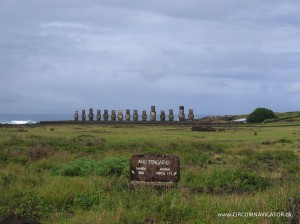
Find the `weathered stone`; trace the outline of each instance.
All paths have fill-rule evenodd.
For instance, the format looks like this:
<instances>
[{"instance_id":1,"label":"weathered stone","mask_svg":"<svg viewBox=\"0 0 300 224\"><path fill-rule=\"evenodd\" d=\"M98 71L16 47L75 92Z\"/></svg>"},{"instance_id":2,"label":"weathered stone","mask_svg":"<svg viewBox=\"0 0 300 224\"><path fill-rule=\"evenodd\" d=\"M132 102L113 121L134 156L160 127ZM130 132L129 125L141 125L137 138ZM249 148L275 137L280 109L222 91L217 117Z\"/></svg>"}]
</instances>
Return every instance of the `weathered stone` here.
<instances>
[{"instance_id":1,"label":"weathered stone","mask_svg":"<svg viewBox=\"0 0 300 224\"><path fill-rule=\"evenodd\" d=\"M97 110L97 113L96 118L98 122L101 121L101 110Z\"/></svg>"},{"instance_id":2,"label":"weathered stone","mask_svg":"<svg viewBox=\"0 0 300 224\"><path fill-rule=\"evenodd\" d=\"M185 106L180 106L179 109L179 121L184 121L185 120L184 107Z\"/></svg>"},{"instance_id":3,"label":"weathered stone","mask_svg":"<svg viewBox=\"0 0 300 224\"><path fill-rule=\"evenodd\" d=\"M194 116L193 109L189 109L188 119L191 121L195 120L194 119Z\"/></svg>"},{"instance_id":4,"label":"weathered stone","mask_svg":"<svg viewBox=\"0 0 300 224\"><path fill-rule=\"evenodd\" d=\"M143 110L142 113L142 121L146 121L147 119L147 114L146 110Z\"/></svg>"},{"instance_id":5,"label":"weathered stone","mask_svg":"<svg viewBox=\"0 0 300 224\"><path fill-rule=\"evenodd\" d=\"M118 121L122 122L123 120L123 111L122 110L118 110Z\"/></svg>"},{"instance_id":6,"label":"weathered stone","mask_svg":"<svg viewBox=\"0 0 300 224\"><path fill-rule=\"evenodd\" d=\"M79 118L78 111L75 111L74 118L75 121L78 121Z\"/></svg>"},{"instance_id":7,"label":"weathered stone","mask_svg":"<svg viewBox=\"0 0 300 224\"><path fill-rule=\"evenodd\" d=\"M93 110L91 107L89 110L89 114L88 115L89 121L93 121L94 116L93 111Z\"/></svg>"},{"instance_id":8,"label":"weathered stone","mask_svg":"<svg viewBox=\"0 0 300 224\"><path fill-rule=\"evenodd\" d=\"M125 119L128 123L129 122L131 117L130 112L130 110L128 109L126 109L126 112Z\"/></svg>"},{"instance_id":9,"label":"weathered stone","mask_svg":"<svg viewBox=\"0 0 300 224\"><path fill-rule=\"evenodd\" d=\"M81 114L82 121L86 121L86 118L85 109L82 110L82 116Z\"/></svg>"},{"instance_id":10,"label":"weathered stone","mask_svg":"<svg viewBox=\"0 0 300 224\"><path fill-rule=\"evenodd\" d=\"M151 106L151 112L155 112L155 106Z\"/></svg>"},{"instance_id":11,"label":"weathered stone","mask_svg":"<svg viewBox=\"0 0 300 224\"><path fill-rule=\"evenodd\" d=\"M137 155L133 155L130 160L130 173L131 181L154 182L178 182L180 178L180 162L178 157L173 155L153 154L141 154Z\"/></svg>"},{"instance_id":12,"label":"weathered stone","mask_svg":"<svg viewBox=\"0 0 300 224\"><path fill-rule=\"evenodd\" d=\"M138 110L134 110L133 119L133 121L137 122L138 120Z\"/></svg>"},{"instance_id":13,"label":"weathered stone","mask_svg":"<svg viewBox=\"0 0 300 224\"><path fill-rule=\"evenodd\" d=\"M150 119L150 121L156 121L156 115L155 106L151 106Z\"/></svg>"},{"instance_id":14,"label":"weathered stone","mask_svg":"<svg viewBox=\"0 0 300 224\"><path fill-rule=\"evenodd\" d=\"M116 121L116 112L117 111L113 110L111 112L111 121Z\"/></svg>"},{"instance_id":15,"label":"weathered stone","mask_svg":"<svg viewBox=\"0 0 300 224\"><path fill-rule=\"evenodd\" d=\"M109 118L108 110L106 109L105 108L103 116L103 120L107 122Z\"/></svg>"},{"instance_id":16,"label":"weathered stone","mask_svg":"<svg viewBox=\"0 0 300 224\"><path fill-rule=\"evenodd\" d=\"M165 114L165 111L163 110L161 110L160 119L160 121L165 121L165 116L166 118Z\"/></svg>"},{"instance_id":17,"label":"weathered stone","mask_svg":"<svg viewBox=\"0 0 300 224\"><path fill-rule=\"evenodd\" d=\"M168 118L169 116L169 121L174 121L174 118L173 109L169 109L169 113Z\"/></svg>"}]
</instances>

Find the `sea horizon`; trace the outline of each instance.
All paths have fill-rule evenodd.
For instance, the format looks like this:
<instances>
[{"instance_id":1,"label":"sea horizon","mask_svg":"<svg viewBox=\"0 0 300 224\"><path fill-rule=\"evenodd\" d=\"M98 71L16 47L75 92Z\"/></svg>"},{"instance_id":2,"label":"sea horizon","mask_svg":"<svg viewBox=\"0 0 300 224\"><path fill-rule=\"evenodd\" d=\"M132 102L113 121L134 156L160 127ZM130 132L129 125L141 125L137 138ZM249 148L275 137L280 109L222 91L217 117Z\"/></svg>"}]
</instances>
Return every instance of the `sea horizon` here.
<instances>
[{"instance_id":1,"label":"sea horizon","mask_svg":"<svg viewBox=\"0 0 300 224\"><path fill-rule=\"evenodd\" d=\"M10 113L12 114L0 114L0 124L33 124L38 123L42 121L67 121L74 120L74 114L16 114ZM195 114L195 119L200 119L204 117L211 116L221 116L219 115L203 115ZM178 116L178 114L174 114L175 116L175 120L177 120ZM139 118L137 119L141 120L142 118L141 114L139 114ZM159 112L157 115L157 120L159 120ZM148 113L148 117L147 120L151 119L149 114ZM96 115L94 112L94 120L96 119ZM101 121L103 118L103 114L101 114ZM81 116L79 114L79 120L81 120ZM166 120L168 116L168 114L167 113L166 116ZM123 114L124 118L125 120L125 114ZM186 113L186 117L187 119L187 115Z\"/></svg>"}]
</instances>

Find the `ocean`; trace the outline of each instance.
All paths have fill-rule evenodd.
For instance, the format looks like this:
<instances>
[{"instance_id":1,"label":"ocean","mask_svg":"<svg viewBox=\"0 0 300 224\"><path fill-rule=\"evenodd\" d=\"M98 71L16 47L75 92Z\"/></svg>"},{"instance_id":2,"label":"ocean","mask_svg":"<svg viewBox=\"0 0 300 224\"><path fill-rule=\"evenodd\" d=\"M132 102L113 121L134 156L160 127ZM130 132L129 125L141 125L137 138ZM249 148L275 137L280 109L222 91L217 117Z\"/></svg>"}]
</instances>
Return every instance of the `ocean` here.
<instances>
[{"instance_id":1,"label":"ocean","mask_svg":"<svg viewBox=\"0 0 300 224\"><path fill-rule=\"evenodd\" d=\"M0 123L3 124L31 124L38 123L41 121L51 121L68 120L72 120L74 119L72 114L0 114Z\"/></svg>"},{"instance_id":2,"label":"ocean","mask_svg":"<svg viewBox=\"0 0 300 224\"><path fill-rule=\"evenodd\" d=\"M0 124L33 124L38 123L41 121L63 121L74 120L74 114L0 114ZM195 119L199 119L208 116L213 116L211 115L195 115ZM175 116L175 120L178 120L178 115L174 114ZM151 119L150 118L149 114L147 115L148 119L147 120ZM157 114L157 120L159 120L159 114ZM166 120L168 119L168 115L166 113ZM139 115L139 122L141 119L141 115ZM94 119L96 119L96 115L94 113ZM103 119L103 114L101 114L101 119ZM125 114L123 114L124 120L125 118ZM186 117L187 119L187 115L186 113ZM78 119L81 120L81 118ZM88 115L87 118L88 120Z\"/></svg>"}]
</instances>

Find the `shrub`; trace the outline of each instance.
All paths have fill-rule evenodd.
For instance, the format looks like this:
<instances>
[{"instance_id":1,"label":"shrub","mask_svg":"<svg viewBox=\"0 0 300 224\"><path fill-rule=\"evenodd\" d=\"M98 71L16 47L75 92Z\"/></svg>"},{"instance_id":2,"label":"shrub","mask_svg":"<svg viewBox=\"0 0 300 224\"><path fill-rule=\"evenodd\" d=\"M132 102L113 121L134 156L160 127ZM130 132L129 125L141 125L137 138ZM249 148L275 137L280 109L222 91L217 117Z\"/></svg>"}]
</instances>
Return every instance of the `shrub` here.
<instances>
[{"instance_id":1,"label":"shrub","mask_svg":"<svg viewBox=\"0 0 300 224\"><path fill-rule=\"evenodd\" d=\"M231 193L252 192L258 190L263 190L268 186L268 182L266 178L260 176L255 172L243 169L238 169L236 170L222 170L224 171L214 170L209 176L204 176L192 174L191 173L186 177L186 181L190 183L193 187L200 188L207 192L214 193Z\"/></svg>"},{"instance_id":2,"label":"shrub","mask_svg":"<svg viewBox=\"0 0 300 224\"><path fill-rule=\"evenodd\" d=\"M97 205L99 205L103 196L102 197L103 192L101 191L99 191L94 194L80 193L76 195L75 195L73 203L74 203L74 207L85 210L89 210L92 206Z\"/></svg>"},{"instance_id":3,"label":"shrub","mask_svg":"<svg viewBox=\"0 0 300 224\"><path fill-rule=\"evenodd\" d=\"M203 153L198 153L200 154L193 154L189 155L189 154L184 157L184 162L185 164L202 165L200 166L206 165L210 163L211 163L212 159L212 157L207 154Z\"/></svg>"},{"instance_id":4,"label":"shrub","mask_svg":"<svg viewBox=\"0 0 300 224\"><path fill-rule=\"evenodd\" d=\"M21 215L27 219L34 220L40 220L44 218L50 214L53 210L53 206L45 202L44 198L40 197L34 192L30 191L31 192L24 192L15 194L10 200L4 201L3 200L1 204L5 204L4 207L4 211L5 213L9 213Z\"/></svg>"},{"instance_id":5,"label":"shrub","mask_svg":"<svg viewBox=\"0 0 300 224\"><path fill-rule=\"evenodd\" d=\"M241 160L242 164L248 168L252 169L257 170L262 168L272 170L279 167L284 168L290 172L295 173L299 171L299 158L296 153L290 150L280 150L276 151L266 151L259 153L253 153L252 155L248 155L244 158Z\"/></svg>"},{"instance_id":6,"label":"shrub","mask_svg":"<svg viewBox=\"0 0 300 224\"><path fill-rule=\"evenodd\" d=\"M275 115L273 111L269 109L263 108L257 108L250 114L248 116L246 121L249 123L258 123L262 122L267 119L275 118Z\"/></svg>"},{"instance_id":7,"label":"shrub","mask_svg":"<svg viewBox=\"0 0 300 224\"><path fill-rule=\"evenodd\" d=\"M87 159L80 159L72 161L68 164L58 167L54 167L54 172L57 174L68 176L84 176L93 175L106 176L115 175L119 176L124 175L128 175L129 160L127 158L119 157L110 157L105 159L98 161Z\"/></svg>"},{"instance_id":8,"label":"shrub","mask_svg":"<svg viewBox=\"0 0 300 224\"><path fill-rule=\"evenodd\" d=\"M30 148L27 153L28 155L32 161L36 161L41 159L47 157L49 153L47 149L42 147L37 147L35 148Z\"/></svg>"}]
</instances>

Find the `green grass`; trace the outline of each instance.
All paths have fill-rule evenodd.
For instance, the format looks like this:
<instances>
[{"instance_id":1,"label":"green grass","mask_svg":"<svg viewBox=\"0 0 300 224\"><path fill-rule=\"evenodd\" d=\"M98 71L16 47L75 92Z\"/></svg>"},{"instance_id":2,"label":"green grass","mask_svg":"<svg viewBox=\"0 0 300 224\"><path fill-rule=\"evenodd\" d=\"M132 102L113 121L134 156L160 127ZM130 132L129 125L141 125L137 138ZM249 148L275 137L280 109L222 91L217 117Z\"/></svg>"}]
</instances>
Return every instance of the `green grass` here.
<instances>
[{"instance_id":1,"label":"green grass","mask_svg":"<svg viewBox=\"0 0 300 224\"><path fill-rule=\"evenodd\" d=\"M191 127L149 126L118 126L74 125L2 127L0 133L0 217L10 212L21 214L29 218L39 220L45 223L145 223L149 222L162 223L288 223L289 219L280 217L266 218L259 217L219 218L218 212L289 212L289 199L297 197L300 191L300 127L296 121L291 123L282 120L273 123L225 128L225 132L194 132ZM176 154L181 160L181 178L177 188L173 189L129 188L129 159L133 154L150 153Z\"/></svg>"}]
</instances>

